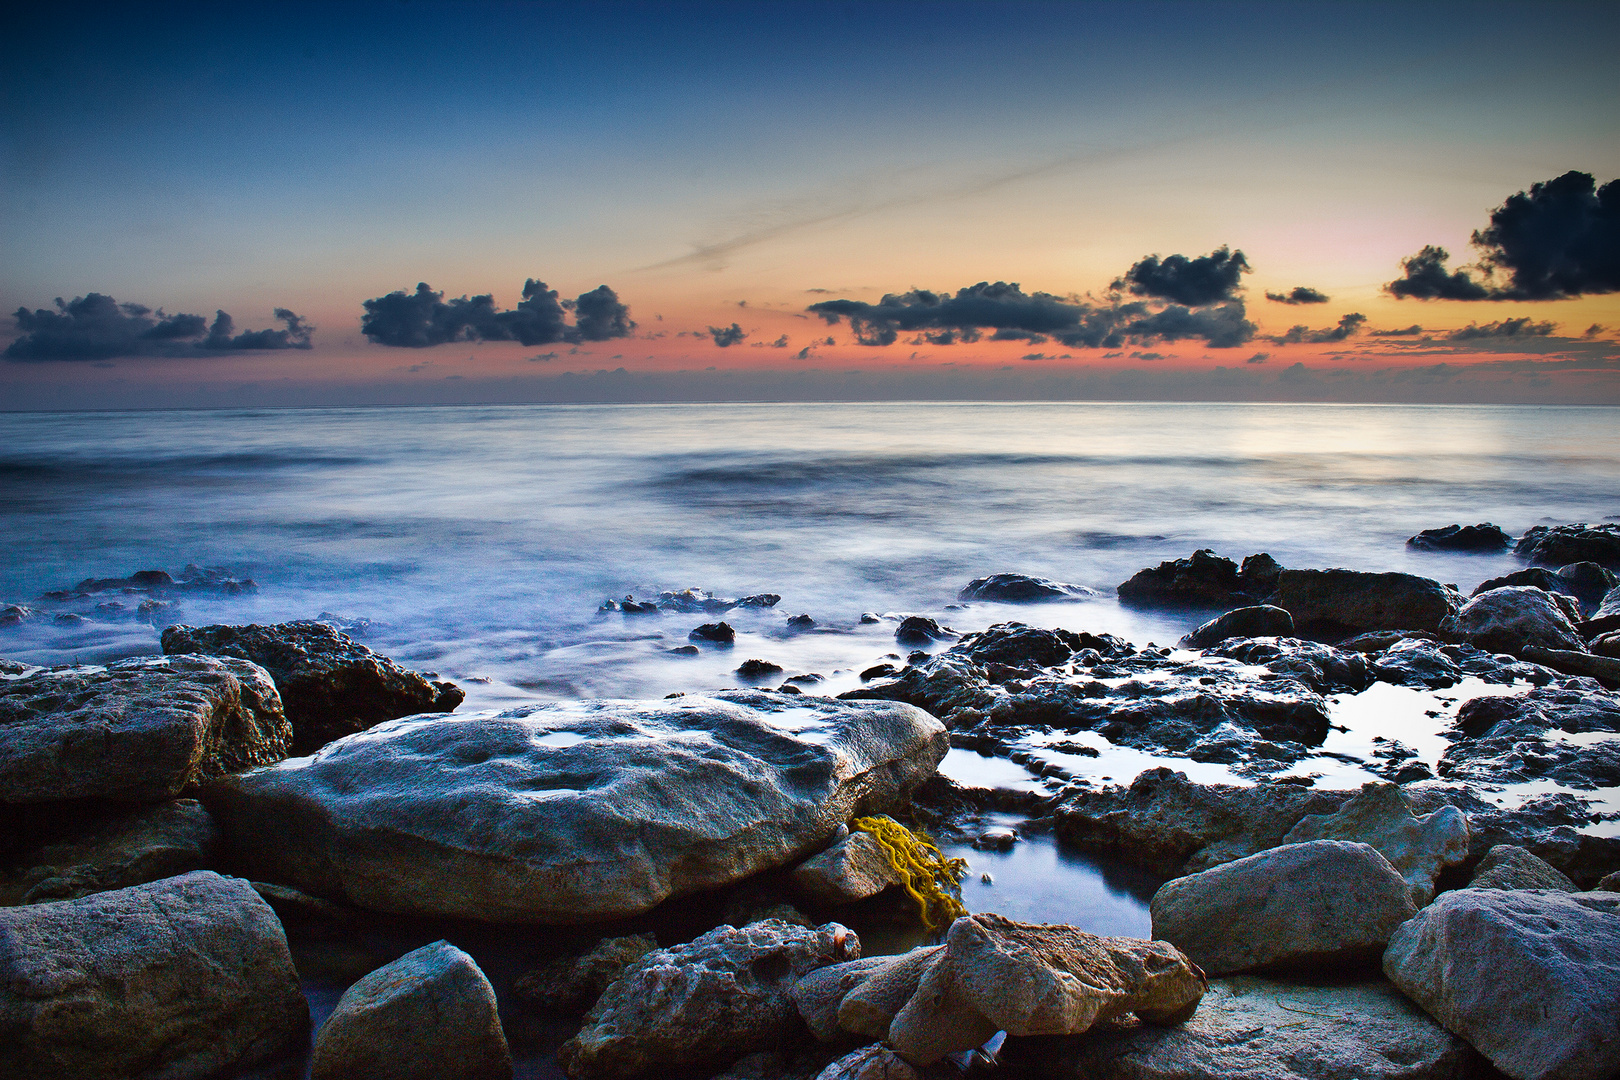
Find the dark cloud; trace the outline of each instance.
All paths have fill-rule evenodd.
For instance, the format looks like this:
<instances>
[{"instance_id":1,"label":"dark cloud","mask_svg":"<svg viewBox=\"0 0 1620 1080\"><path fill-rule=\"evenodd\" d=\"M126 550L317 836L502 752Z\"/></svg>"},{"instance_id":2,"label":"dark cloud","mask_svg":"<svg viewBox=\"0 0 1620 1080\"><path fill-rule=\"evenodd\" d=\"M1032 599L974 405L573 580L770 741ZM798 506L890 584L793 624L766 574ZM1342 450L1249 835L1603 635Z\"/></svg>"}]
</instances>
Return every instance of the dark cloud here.
<instances>
[{"instance_id":1,"label":"dark cloud","mask_svg":"<svg viewBox=\"0 0 1620 1080\"><path fill-rule=\"evenodd\" d=\"M1552 335L1556 329L1556 324L1550 321L1536 322L1527 317L1502 320L1482 325L1472 323L1445 336L1448 340L1459 341L1523 337L1546 337Z\"/></svg>"},{"instance_id":2,"label":"dark cloud","mask_svg":"<svg viewBox=\"0 0 1620 1080\"><path fill-rule=\"evenodd\" d=\"M1160 299L1191 307L1197 307L1234 299L1241 288L1241 275L1251 270L1242 251L1233 252L1223 246L1210 254L1190 259L1180 254L1172 255L1162 260L1156 255L1149 256L1136 263L1120 278L1113 283L1113 288L1136 296Z\"/></svg>"},{"instance_id":3,"label":"dark cloud","mask_svg":"<svg viewBox=\"0 0 1620 1080\"><path fill-rule=\"evenodd\" d=\"M1329 301L1330 297L1316 289L1305 286L1297 286L1288 293L1280 293L1266 292L1266 298L1271 301L1291 305L1303 305L1325 303Z\"/></svg>"},{"instance_id":4,"label":"dark cloud","mask_svg":"<svg viewBox=\"0 0 1620 1080\"><path fill-rule=\"evenodd\" d=\"M1415 255L1402 259L1403 277L1385 285L1385 291L1398 298L1466 300L1490 299L1492 295L1489 289L1469 275L1465 270L1449 271L1445 265L1450 253L1442 247L1427 245Z\"/></svg>"},{"instance_id":5,"label":"dark cloud","mask_svg":"<svg viewBox=\"0 0 1620 1080\"><path fill-rule=\"evenodd\" d=\"M1257 352L1247 359L1246 363L1251 364L1263 364L1269 359L1270 354L1266 352Z\"/></svg>"},{"instance_id":6,"label":"dark cloud","mask_svg":"<svg viewBox=\"0 0 1620 1080\"><path fill-rule=\"evenodd\" d=\"M1416 336L1422 334L1422 329L1420 325L1415 324L1408 327L1384 330L1374 329L1369 332L1372 337L1393 337Z\"/></svg>"},{"instance_id":7,"label":"dark cloud","mask_svg":"<svg viewBox=\"0 0 1620 1080\"><path fill-rule=\"evenodd\" d=\"M735 322L728 328L707 327L708 332L712 337L715 345L724 348L740 343L747 337L747 333Z\"/></svg>"},{"instance_id":8,"label":"dark cloud","mask_svg":"<svg viewBox=\"0 0 1620 1080\"><path fill-rule=\"evenodd\" d=\"M103 361L120 357L188 357L224 354L235 351L266 351L310 348L314 327L287 308L275 308L274 317L284 323L284 329L247 330L237 334L232 316L219 309L211 326L203 316L183 313L170 316L135 303L120 304L108 295L92 293L69 302L57 297L55 310L19 308L13 315L20 336L7 347L3 356L12 361Z\"/></svg>"},{"instance_id":9,"label":"dark cloud","mask_svg":"<svg viewBox=\"0 0 1620 1080\"><path fill-rule=\"evenodd\" d=\"M398 291L363 302L362 332L374 343L394 347L425 348L458 341L517 341L529 347L564 342L599 341L629 336L635 325L613 291L604 285L573 300L560 302L557 293L540 280L527 279L524 284L521 301L510 311L497 308L490 293L444 301L444 294L421 282L413 293ZM575 325L567 325L567 310L575 310Z\"/></svg>"},{"instance_id":10,"label":"dark cloud","mask_svg":"<svg viewBox=\"0 0 1620 1080\"><path fill-rule=\"evenodd\" d=\"M1601 324L1594 323L1589 326L1586 331L1582 334L1582 338L1587 340L1594 339L1603 333L1606 328Z\"/></svg>"},{"instance_id":11,"label":"dark cloud","mask_svg":"<svg viewBox=\"0 0 1620 1080\"><path fill-rule=\"evenodd\" d=\"M1296 325L1283 335L1274 336L1269 339L1276 344L1314 343L1318 344L1344 341L1358 332L1366 320L1366 316L1360 313L1349 313L1342 317L1336 327L1320 330L1312 330L1303 325Z\"/></svg>"}]
</instances>

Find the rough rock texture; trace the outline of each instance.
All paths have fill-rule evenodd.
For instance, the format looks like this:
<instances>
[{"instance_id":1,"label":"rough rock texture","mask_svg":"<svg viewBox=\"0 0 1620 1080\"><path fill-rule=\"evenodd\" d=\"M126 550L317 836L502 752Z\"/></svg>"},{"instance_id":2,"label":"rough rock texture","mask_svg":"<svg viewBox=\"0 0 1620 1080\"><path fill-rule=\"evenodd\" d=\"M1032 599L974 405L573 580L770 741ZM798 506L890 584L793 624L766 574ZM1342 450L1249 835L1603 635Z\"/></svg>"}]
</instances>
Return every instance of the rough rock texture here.
<instances>
[{"instance_id":1,"label":"rough rock texture","mask_svg":"<svg viewBox=\"0 0 1620 1080\"><path fill-rule=\"evenodd\" d=\"M1377 850L1366 844L1322 840L1283 846L1164 884L1151 900L1154 936L1175 944L1209 974L1229 974L1265 968L1333 968L1375 960L1392 932L1416 911L1407 883Z\"/></svg>"},{"instance_id":2,"label":"rough rock texture","mask_svg":"<svg viewBox=\"0 0 1620 1080\"><path fill-rule=\"evenodd\" d=\"M464 698L463 692L454 685L404 668L322 621L301 621L274 625L171 626L161 633L165 654L192 653L235 657L252 661L270 672L295 733L293 753L305 755L334 739L390 719L421 713L452 711Z\"/></svg>"},{"instance_id":3,"label":"rough rock texture","mask_svg":"<svg viewBox=\"0 0 1620 1080\"><path fill-rule=\"evenodd\" d=\"M1419 550L1480 552L1492 552L1501 551L1513 545L1514 539L1500 527L1489 522L1466 527L1456 524L1440 528L1423 530L1406 541L1407 546Z\"/></svg>"},{"instance_id":4,"label":"rough rock texture","mask_svg":"<svg viewBox=\"0 0 1620 1080\"><path fill-rule=\"evenodd\" d=\"M1589 561L1614 570L1620 570L1620 524L1605 523L1597 525L1578 524L1554 526L1536 526L1527 531L1515 546L1515 552L1535 564L1557 567L1572 563Z\"/></svg>"},{"instance_id":5,"label":"rough rock texture","mask_svg":"<svg viewBox=\"0 0 1620 1080\"><path fill-rule=\"evenodd\" d=\"M1009 1047L1009 1062L1047 1080L1431 1080L1460 1080L1477 1075L1472 1051L1384 981L1322 986L1238 976L1212 980L1196 1014L1181 1025L1166 1027L1143 1024L1095 1032L1080 1039L1036 1040Z\"/></svg>"},{"instance_id":6,"label":"rough rock texture","mask_svg":"<svg viewBox=\"0 0 1620 1080\"><path fill-rule=\"evenodd\" d=\"M442 940L416 950L364 976L346 990L316 1036L312 1061L311 1080L510 1080L513 1072L512 1058L497 1014L495 992L479 966L465 952Z\"/></svg>"},{"instance_id":7,"label":"rough rock texture","mask_svg":"<svg viewBox=\"0 0 1620 1080\"><path fill-rule=\"evenodd\" d=\"M0 1029L7 1045L0 1059L0 1075L96 1080L112 1077L208 1078L232 1068L244 1068L279 1053L307 1029L308 1013L279 920L245 881L203 871L69 901L0 909Z\"/></svg>"},{"instance_id":8,"label":"rough rock texture","mask_svg":"<svg viewBox=\"0 0 1620 1080\"><path fill-rule=\"evenodd\" d=\"M975 579L961 590L958 597L959 601L989 601L1007 603L1034 603L1093 598L1100 595L1099 591L1082 586L1063 583L1021 574L1002 573Z\"/></svg>"},{"instance_id":9,"label":"rough rock texture","mask_svg":"<svg viewBox=\"0 0 1620 1080\"><path fill-rule=\"evenodd\" d=\"M285 758L292 734L271 678L257 665L236 659L193 656L130 659L109 665L38 669L20 677L0 680L0 803L29 803L81 798L150 802L171 798L195 783Z\"/></svg>"},{"instance_id":10,"label":"rough rock texture","mask_svg":"<svg viewBox=\"0 0 1620 1080\"><path fill-rule=\"evenodd\" d=\"M677 591L663 591L655 598L638 602L631 596L626 596L623 601L608 600L599 608L601 612L619 611L631 615L663 612L684 613L721 613L737 608L762 610L773 607L782 600L780 595L769 593L756 594L734 599L714 596L711 592L694 588Z\"/></svg>"},{"instance_id":11,"label":"rough rock texture","mask_svg":"<svg viewBox=\"0 0 1620 1080\"><path fill-rule=\"evenodd\" d=\"M1456 615L1442 621L1440 633L1493 652L1522 653L1526 646L1578 651L1584 646L1574 623L1580 614L1566 598L1529 586L1506 586L1478 594L1463 605Z\"/></svg>"},{"instance_id":12,"label":"rough rock texture","mask_svg":"<svg viewBox=\"0 0 1620 1080\"><path fill-rule=\"evenodd\" d=\"M847 992L837 1006L836 1017L838 1026L848 1033L879 1039L887 1038L894 1018L914 996L922 979L942 952L943 945L916 948L897 956L882 958L883 964L864 974L858 983Z\"/></svg>"},{"instance_id":13,"label":"rough rock texture","mask_svg":"<svg viewBox=\"0 0 1620 1080\"><path fill-rule=\"evenodd\" d=\"M884 889L904 882L904 876L891 865L881 846L870 833L857 831L840 840L824 851L801 864L792 871L792 882L812 898L821 902L835 904L852 902L875 895Z\"/></svg>"},{"instance_id":14,"label":"rough rock texture","mask_svg":"<svg viewBox=\"0 0 1620 1080\"><path fill-rule=\"evenodd\" d=\"M1383 958L1384 973L1408 996L1515 1080L1603 1080L1620 1068L1620 895L1530 890L1461 889L1443 894L1395 933Z\"/></svg>"},{"instance_id":15,"label":"rough rock texture","mask_svg":"<svg viewBox=\"0 0 1620 1080\"><path fill-rule=\"evenodd\" d=\"M922 616L909 616L902 620L895 632L895 641L899 644L914 647L925 648L936 642L953 639L958 636L954 631L940 626L935 620Z\"/></svg>"},{"instance_id":16,"label":"rough rock texture","mask_svg":"<svg viewBox=\"0 0 1620 1080\"><path fill-rule=\"evenodd\" d=\"M218 844L219 832L205 809L195 800L184 799L114 815L95 823L88 831L14 852L0 873L0 904L28 904L77 898L93 893L123 888L206 868Z\"/></svg>"},{"instance_id":17,"label":"rough rock texture","mask_svg":"<svg viewBox=\"0 0 1620 1080\"><path fill-rule=\"evenodd\" d=\"M610 985L585 1018L583 1029L559 1049L558 1060L571 1077L631 1077L666 1066L705 1064L779 1046L803 1028L790 989L796 981L817 968L859 957L859 942L852 932L834 922L811 930L772 920L741 928L722 926L685 945L646 954Z\"/></svg>"},{"instance_id":18,"label":"rough rock texture","mask_svg":"<svg viewBox=\"0 0 1620 1080\"><path fill-rule=\"evenodd\" d=\"M1241 566L1206 549L1200 549L1187 558L1162 562L1157 567L1145 568L1117 587L1121 601L1140 606L1234 607L1261 601L1270 593L1275 584L1280 567L1268 554L1257 554L1246 558Z\"/></svg>"},{"instance_id":19,"label":"rough rock texture","mask_svg":"<svg viewBox=\"0 0 1620 1080\"><path fill-rule=\"evenodd\" d=\"M1505 890L1532 889L1548 889L1572 892L1577 891L1575 884L1565 875L1524 848L1513 845L1497 845L1492 847L1477 867L1468 885L1473 888L1487 888Z\"/></svg>"},{"instance_id":20,"label":"rough rock texture","mask_svg":"<svg viewBox=\"0 0 1620 1080\"><path fill-rule=\"evenodd\" d=\"M895 957L883 956L852 960L820 968L802 977L789 988L789 993L806 1025L819 1041L832 1043L845 1041L848 1033L839 1026L839 1009L846 996L879 970L893 964Z\"/></svg>"},{"instance_id":21,"label":"rough rock texture","mask_svg":"<svg viewBox=\"0 0 1620 1080\"><path fill-rule=\"evenodd\" d=\"M1612 658L1583 651L1548 649L1533 645L1526 645L1522 654L1523 658L1571 676L1590 678L1609 689L1620 689L1620 662Z\"/></svg>"},{"instance_id":22,"label":"rough rock texture","mask_svg":"<svg viewBox=\"0 0 1620 1080\"><path fill-rule=\"evenodd\" d=\"M727 884L758 871L784 865L826 845L851 816L890 809L933 772L949 746L945 729L929 715L906 705L845 702L751 691L731 691L704 698L553 703L477 718L429 716L397 720L335 742L313 756L214 784L203 795L234 852L258 879L283 882L377 910L512 922L577 922L629 916L674 896Z\"/></svg>"},{"instance_id":23,"label":"rough rock texture","mask_svg":"<svg viewBox=\"0 0 1620 1080\"><path fill-rule=\"evenodd\" d=\"M1620 786L1620 695L1588 687L1539 687L1522 696L1477 698L1462 704L1453 726L1460 738L1443 753L1437 769L1442 778L1480 783L1516 783L1546 779L1580 790Z\"/></svg>"},{"instance_id":24,"label":"rough rock texture","mask_svg":"<svg viewBox=\"0 0 1620 1080\"><path fill-rule=\"evenodd\" d=\"M894 1052L883 1046L874 1044L854 1051L831 1063L817 1076L815 1080L922 1080L923 1074Z\"/></svg>"},{"instance_id":25,"label":"rough rock texture","mask_svg":"<svg viewBox=\"0 0 1620 1080\"><path fill-rule=\"evenodd\" d=\"M1555 569L1533 566L1482 582L1473 592L1474 596L1505 586L1529 586L1573 598L1576 602L1579 611L1588 616L1599 610L1606 592L1616 586L1616 575L1611 571L1593 562L1572 563Z\"/></svg>"},{"instance_id":26,"label":"rough rock texture","mask_svg":"<svg viewBox=\"0 0 1620 1080\"><path fill-rule=\"evenodd\" d=\"M1620 586L1616 586L1605 593L1595 613L1595 617L1600 618L1615 616L1620 616Z\"/></svg>"},{"instance_id":27,"label":"rough rock texture","mask_svg":"<svg viewBox=\"0 0 1620 1080\"><path fill-rule=\"evenodd\" d=\"M776 1051L763 1051L745 1055L734 1062L724 1072L716 1074L711 1080L817 1080L823 1070L840 1055L837 1049L817 1044L812 1044Z\"/></svg>"},{"instance_id":28,"label":"rough rock texture","mask_svg":"<svg viewBox=\"0 0 1620 1080\"><path fill-rule=\"evenodd\" d=\"M1420 818L1412 813L1410 804L1397 785L1373 782L1331 814L1305 815L1284 837L1284 844L1295 844L1318 840L1340 840L1371 845L1382 854L1411 887L1413 902L1420 907L1433 897L1438 876L1444 869L1461 864L1468 857L1470 833L1466 816L1454 806L1446 806Z\"/></svg>"},{"instance_id":29,"label":"rough rock texture","mask_svg":"<svg viewBox=\"0 0 1620 1080\"><path fill-rule=\"evenodd\" d=\"M1276 592L1269 602L1289 610L1300 630L1328 636L1352 634L1378 630L1438 630L1443 620L1457 613L1464 598L1454 590L1428 578L1399 573L1369 573L1340 569L1320 570L1285 570L1279 575Z\"/></svg>"},{"instance_id":30,"label":"rough rock texture","mask_svg":"<svg viewBox=\"0 0 1620 1080\"><path fill-rule=\"evenodd\" d=\"M1279 637L1292 636L1295 629L1293 617L1287 610L1270 605L1257 605L1234 609L1202 624L1182 639L1181 644L1191 648L1205 648L1216 645L1230 638Z\"/></svg>"},{"instance_id":31,"label":"rough rock texture","mask_svg":"<svg viewBox=\"0 0 1620 1080\"><path fill-rule=\"evenodd\" d=\"M1415 813L1428 812L1452 804L1467 815L1470 828L1470 860L1483 859L1491 847L1507 843L1522 847L1588 888L1609 871L1620 867L1620 837L1594 835L1589 829L1596 809L1588 799L1567 791L1544 793L1504 807L1485 800L1472 787L1429 781L1403 787Z\"/></svg>"},{"instance_id":32,"label":"rough rock texture","mask_svg":"<svg viewBox=\"0 0 1620 1080\"><path fill-rule=\"evenodd\" d=\"M589 1008L609 985L630 965L658 947L651 932L631 935L602 939L588 952L578 957L563 957L549 962L520 976L513 985L514 995L539 1008L579 1014Z\"/></svg>"}]
</instances>

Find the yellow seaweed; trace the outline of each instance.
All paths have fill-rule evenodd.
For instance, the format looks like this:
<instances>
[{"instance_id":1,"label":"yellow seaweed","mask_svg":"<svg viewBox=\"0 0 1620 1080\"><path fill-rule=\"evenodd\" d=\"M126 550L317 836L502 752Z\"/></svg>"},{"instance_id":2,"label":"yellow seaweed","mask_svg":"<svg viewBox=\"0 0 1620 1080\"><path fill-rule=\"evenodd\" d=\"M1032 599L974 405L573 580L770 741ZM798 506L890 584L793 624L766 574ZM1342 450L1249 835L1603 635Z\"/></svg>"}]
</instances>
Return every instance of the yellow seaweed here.
<instances>
[{"instance_id":1,"label":"yellow seaweed","mask_svg":"<svg viewBox=\"0 0 1620 1080\"><path fill-rule=\"evenodd\" d=\"M959 884L968 869L966 859L945 857L927 835L909 829L887 816L870 816L854 819L852 828L872 835L884 853L890 865L902 878L902 885L919 907L921 919L927 928L936 929L967 913L960 899Z\"/></svg>"}]
</instances>

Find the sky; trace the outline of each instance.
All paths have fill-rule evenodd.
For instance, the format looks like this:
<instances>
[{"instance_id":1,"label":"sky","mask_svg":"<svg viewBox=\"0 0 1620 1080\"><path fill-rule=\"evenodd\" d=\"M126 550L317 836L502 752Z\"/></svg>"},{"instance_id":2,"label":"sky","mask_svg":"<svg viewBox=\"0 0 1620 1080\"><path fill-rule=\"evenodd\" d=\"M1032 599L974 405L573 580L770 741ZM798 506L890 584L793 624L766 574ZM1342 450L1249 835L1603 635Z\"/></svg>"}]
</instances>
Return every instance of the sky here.
<instances>
[{"instance_id":1,"label":"sky","mask_svg":"<svg viewBox=\"0 0 1620 1080\"><path fill-rule=\"evenodd\" d=\"M1620 403L1620 182L1620 39L1620 8L1612 4L1265 3L437 4L85 5L8 17L0 108L0 409L604 400L1044 398Z\"/></svg>"}]
</instances>

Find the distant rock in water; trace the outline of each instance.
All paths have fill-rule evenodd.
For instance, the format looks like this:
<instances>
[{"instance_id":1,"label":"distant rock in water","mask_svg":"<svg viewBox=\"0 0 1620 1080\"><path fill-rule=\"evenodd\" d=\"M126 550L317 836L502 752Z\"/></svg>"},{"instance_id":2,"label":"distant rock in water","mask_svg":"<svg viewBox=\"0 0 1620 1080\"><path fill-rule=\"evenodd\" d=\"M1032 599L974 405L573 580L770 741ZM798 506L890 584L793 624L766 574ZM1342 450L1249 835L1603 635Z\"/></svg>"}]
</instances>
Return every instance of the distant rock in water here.
<instances>
[{"instance_id":1,"label":"distant rock in water","mask_svg":"<svg viewBox=\"0 0 1620 1080\"><path fill-rule=\"evenodd\" d=\"M1295 632L1294 620L1288 611L1271 605L1260 605L1235 609L1201 625L1182 639L1181 644L1194 648L1205 648L1234 637L1287 637Z\"/></svg>"},{"instance_id":2,"label":"distant rock in water","mask_svg":"<svg viewBox=\"0 0 1620 1080\"><path fill-rule=\"evenodd\" d=\"M1270 555L1262 553L1246 557L1241 566L1209 549L1200 549L1187 558L1163 562L1156 567L1143 569L1117 588L1121 601L1140 606L1231 607L1245 606L1266 600L1274 590L1281 567Z\"/></svg>"},{"instance_id":3,"label":"distant rock in water","mask_svg":"<svg viewBox=\"0 0 1620 1080\"><path fill-rule=\"evenodd\" d=\"M1527 531L1514 548L1515 552L1535 564L1555 567L1578 562L1594 562L1612 570L1620 570L1620 524L1606 523L1597 525L1577 524L1553 526L1537 526Z\"/></svg>"},{"instance_id":4,"label":"distant rock in water","mask_svg":"<svg viewBox=\"0 0 1620 1080\"><path fill-rule=\"evenodd\" d=\"M1423 530L1406 541L1407 546L1416 550L1476 552L1501 552L1514 544L1513 536L1490 522L1465 527L1455 524L1441 528Z\"/></svg>"},{"instance_id":5,"label":"distant rock in water","mask_svg":"<svg viewBox=\"0 0 1620 1080\"><path fill-rule=\"evenodd\" d=\"M746 681L761 681L773 678L774 676L782 674L784 670L781 666L771 662L759 659L747 659L736 669L735 674Z\"/></svg>"},{"instance_id":6,"label":"distant rock in water","mask_svg":"<svg viewBox=\"0 0 1620 1080\"><path fill-rule=\"evenodd\" d=\"M1583 613L1590 615L1599 609L1607 592L1615 588L1620 581L1613 572L1594 562L1582 562L1564 565L1555 570L1539 566L1530 567L1482 582L1471 594L1477 597L1483 593L1507 586L1530 586L1575 598Z\"/></svg>"},{"instance_id":7,"label":"distant rock in water","mask_svg":"<svg viewBox=\"0 0 1620 1080\"><path fill-rule=\"evenodd\" d=\"M960 591L958 599L962 601L983 601L1009 603L1033 603L1094 598L1102 594L1094 589L1016 573L1000 573L975 579Z\"/></svg>"},{"instance_id":8,"label":"distant rock in water","mask_svg":"<svg viewBox=\"0 0 1620 1080\"><path fill-rule=\"evenodd\" d=\"M728 623L723 622L703 624L689 632L688 637L690 641L729 645L735 642L735 631Z\"/></svg>"},{"instance_id":9,"label":"distant rock in water","mask_svg":"<svg viewBox=\"0 0 1620 1080\"><path fill-rule=\"evenodd\" d=\"M189 563L176 578L162 570L140 570L124 578L86 579L71 588L43 593L42 599L54 601L74 600L110 592L163 596L178 593L193 593L223 595L237 595L257 592L257 585L250 579L237 579L227 567L203 567Z\"/></svg>"},{"instance_id":10,"label":"distant rock in water","mask_svg":"<svg viewBox=\"0 0 1620 1080\"><path fill-rule=\"evenodd\" d=\"M629 615L669 612L686 614L697 613L723 613L737 608L754 609L765 609L773 607L780 602L782 596L772 593L755 594L734 599L717 597L705 590L687 589L679 592L667 591L660 593L656 599L637 601L629 594L622 600L607 600L598 609L599 613L618 612Z\"/></svg>"},{"instance_id":11,"label":"distant rock in water","mask_svg":"<svg viewBox=\"0 0 1620 1080\"><path fill-rule=\"evenodd\" d=\"M933 619L921 616L909 616L902 621L895 634L896 643L903 645L925 647L938 641L954 639L957 635L947 628L943 628Z\"/></svg>"}]
</instances>

